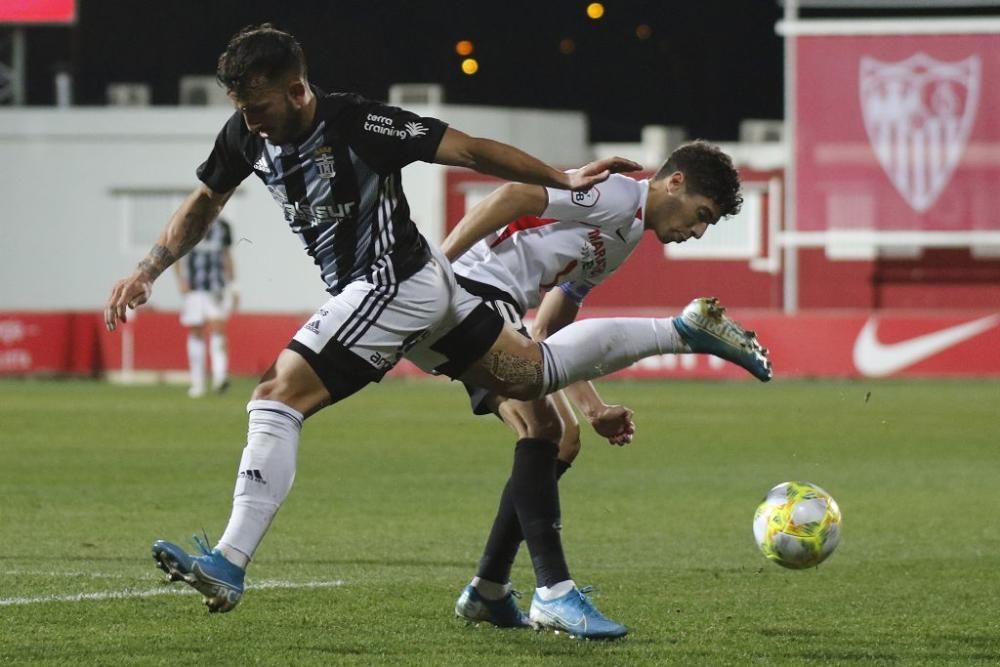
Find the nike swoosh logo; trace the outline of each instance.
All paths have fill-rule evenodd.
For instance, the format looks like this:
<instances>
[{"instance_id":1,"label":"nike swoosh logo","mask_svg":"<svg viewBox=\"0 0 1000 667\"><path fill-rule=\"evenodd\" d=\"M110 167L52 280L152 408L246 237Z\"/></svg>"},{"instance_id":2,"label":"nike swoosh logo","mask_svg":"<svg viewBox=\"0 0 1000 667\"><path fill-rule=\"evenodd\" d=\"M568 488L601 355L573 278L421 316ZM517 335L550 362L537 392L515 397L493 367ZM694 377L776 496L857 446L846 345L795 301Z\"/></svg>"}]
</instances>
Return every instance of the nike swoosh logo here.
<instances>
[{"instance_id":1,"label":"nike swoosh logo","mask_svg":"<svg viewBox=\"0 0 1000 667\"><path fill-rule=\"evenodd\" d=\"M871 377L881 377L895 373L975 336L997 325L1000 320L1000 315L991 315L969 322L891 344L880 343L876 335L877 323L876 318L870 318L859 333L854 346L853 357L855 366L863 375Z\"/></svg>"}]
</instances>

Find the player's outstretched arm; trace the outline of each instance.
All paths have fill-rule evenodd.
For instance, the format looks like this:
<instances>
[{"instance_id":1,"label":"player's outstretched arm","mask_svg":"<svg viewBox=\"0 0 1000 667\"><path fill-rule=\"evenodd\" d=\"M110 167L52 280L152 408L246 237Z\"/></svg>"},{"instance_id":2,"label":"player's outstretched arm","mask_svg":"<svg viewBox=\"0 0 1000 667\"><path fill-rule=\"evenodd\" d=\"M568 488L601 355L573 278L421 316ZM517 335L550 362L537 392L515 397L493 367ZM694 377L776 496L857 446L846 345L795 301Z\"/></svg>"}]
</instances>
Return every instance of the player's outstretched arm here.
<instances>
[{"instance_id":1,"label":"player's outstretched arm","mask_svg":"<svg viewBox=\"0 0 1000 667\"><path fill-rule=\"evenodd\" d=\"M454 128L448 127L434 157L435 163L464 167L486 174L497 176L503 179L562 189L585 190L605 180L613 173L641 170L641 165L631 160L619 157L603 158L570 173L560 171L515 147L488 139L472 137Z\"/></svg>"},{"instance_id":2,"label":"player's outstretched arm","mask_svg":"<svg viewBox=\"0 0 1000 667\"><path fill-rule=\"evenodd\" d=\"M515 183L508 183L495 190L470 210L465 215L442 243L441 247L449 261L455 261L478 241L515 220L524 216L541 214L547 206L547 197L545 187Z\"/></svg>"},{"instance_id":3,"label":"player's outstretched arm","mask_svg":"<svg viewBox=\"0 0 1000 667\"><path fill-rule=\"evenodd\" d=\"M591 425L596 433L607 439L610 444L621 446L631 442L635 433L635 425L632 419L633 411L625 406L606 404L600 396L591 382L585 381L568 386L563 390L573 405L581 412Z\"/></svg>"},{"instance_id":4,"label":"player's outstretched arm","mask_svg":"<svg viewBox=\"0 0 1000 667\"><path fill-rule=\"evenodd\" d=\"M105 323L108 331L115 331L118 322L126 322L126 308L133 309L149 300L152 292L152 285L159 275L198 243L203 237L208 226L219 214L233 192L217 193L204 185L199 185L183 202L162 231L158 240L145 258L141 260L132 274L116 282L111 291L105 309Z\"/></svg>"}]
</instances>

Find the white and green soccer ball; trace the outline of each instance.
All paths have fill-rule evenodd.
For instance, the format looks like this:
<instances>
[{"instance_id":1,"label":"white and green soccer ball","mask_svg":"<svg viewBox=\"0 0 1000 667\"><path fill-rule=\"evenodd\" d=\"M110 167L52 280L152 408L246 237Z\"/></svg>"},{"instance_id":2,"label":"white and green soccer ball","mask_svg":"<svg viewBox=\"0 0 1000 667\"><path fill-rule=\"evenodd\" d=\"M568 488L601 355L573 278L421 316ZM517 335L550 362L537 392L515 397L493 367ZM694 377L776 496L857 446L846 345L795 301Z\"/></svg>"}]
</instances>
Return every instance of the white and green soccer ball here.
<instances>
[{"instance_id":1,"label":"white and green soccer ball","mask_svg":"<svg viewBox=\"0 0 1000 667\"><path fill-rule=\"evenodd\" d=\"M806 482L785 482L772 488L758 507L754 515L753 530L756 543L766 558L786 568L801 569L816 566L827 558L839 544L842 516L837 503L822 487Z\"/></svg>"}]
</instances>

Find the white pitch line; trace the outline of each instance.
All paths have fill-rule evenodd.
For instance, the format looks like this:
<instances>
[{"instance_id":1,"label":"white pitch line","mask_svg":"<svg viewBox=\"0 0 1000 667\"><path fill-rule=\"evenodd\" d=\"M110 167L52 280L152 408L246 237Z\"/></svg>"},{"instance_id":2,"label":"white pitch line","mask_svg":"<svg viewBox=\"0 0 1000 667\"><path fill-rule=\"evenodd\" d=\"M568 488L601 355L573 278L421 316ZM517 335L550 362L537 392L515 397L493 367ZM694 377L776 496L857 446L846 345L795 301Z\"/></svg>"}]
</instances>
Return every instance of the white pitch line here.
<instances>
[{"instance_id":1,"label":"white pitch line","mask_svg":"<svg viewBox=\"0 0 1000 667\"><path fill-rule=\"evenodd\" d=\"M84 572L76 571L49 571L27 570L6 570L0 572L0 576L26 576L49 577L88 578L135 579L135 576L121 573Z\"/></svg>"},{"instance_id":2,"label":"white pitch line","mask_svg":"<svg viewBox=\"0 0 1000 667\"><path fill-rule=\"evenodd\" d=\"M0 606L24 605L54 602L75 602L101 600L142 598L166 595L193 594L198 592L188 587L164 587L155 589L143 590L124 589L126 590L86 593L81 593L70 595L4 598L0 598ZM272 580L263 580L247 586L247 590L278 589L306 589L339 587L345 585L342 580L296 582Z\"/></svg>"}]
</instances>

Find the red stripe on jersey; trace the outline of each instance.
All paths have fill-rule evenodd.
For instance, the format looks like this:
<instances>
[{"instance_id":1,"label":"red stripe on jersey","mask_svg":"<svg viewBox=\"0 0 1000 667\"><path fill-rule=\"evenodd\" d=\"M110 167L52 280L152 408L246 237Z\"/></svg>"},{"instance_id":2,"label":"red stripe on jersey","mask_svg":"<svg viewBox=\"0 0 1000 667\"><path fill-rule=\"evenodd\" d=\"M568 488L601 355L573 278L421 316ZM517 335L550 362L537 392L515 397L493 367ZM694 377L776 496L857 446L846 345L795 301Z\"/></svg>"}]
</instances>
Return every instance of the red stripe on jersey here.
<instances>
[{"instance_id":1,"label":"red stripe on jersey","mask_svg":"<svg viewBox=\"0 0 1000 667\"><path fill-rule=\"evenodd\" d=\"M548 290L560 283L560 278L573 270L577 265L577 260L571 260L561 271L556 274L552 282L548 284L540 284L540 288L543 290Z\"/></svg>"},{"instance_id":2,"label":"red stripe on jersey","mask_svg":"<svg viewBox=\"0 0 1000 667\"><path fill-rule=\"evenodd\" d=\"M636 213L634 217L639 220L641 221L643 218L643 211L642 207L639 207L636 212Z\"/></svg>"},{"instance_id":3,"label":"red stripe on jersey","mask_svg":"<svg viewBox=\"0 0 1000 667\"><path fill-rule=\"evenodd\" d=\"M490 244L490 248L493 248L512 236L517 232L550 224L557 221L557 219L547 218L541 218L534 216L524 216L509 224L493 243Z\"/></svg>"}]
</instances>

